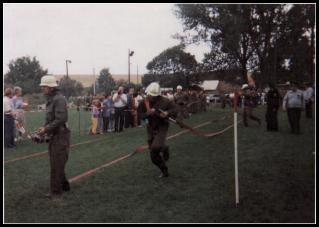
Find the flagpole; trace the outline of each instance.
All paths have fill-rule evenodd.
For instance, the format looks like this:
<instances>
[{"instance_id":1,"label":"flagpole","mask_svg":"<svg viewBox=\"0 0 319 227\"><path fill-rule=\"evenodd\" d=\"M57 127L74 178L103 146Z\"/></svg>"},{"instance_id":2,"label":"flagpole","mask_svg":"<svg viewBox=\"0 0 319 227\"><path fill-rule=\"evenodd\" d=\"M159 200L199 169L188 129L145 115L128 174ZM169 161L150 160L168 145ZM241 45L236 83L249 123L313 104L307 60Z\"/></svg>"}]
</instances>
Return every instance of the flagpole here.
<instances>
[{"instance_id":1,"label":"flagpole","mask_svg":"<svg viewBox=\"0 0 319 227\"><path fill-rule=\"evenodd\" d=\"M239 202L239 191L238 174L238 140L237 123L237 109L238 95L239 95L237 91L235 91L234 100L234 155L235 181L235 187L236 203L236 207L238 206Z\"/></svg>"}]
</instances>

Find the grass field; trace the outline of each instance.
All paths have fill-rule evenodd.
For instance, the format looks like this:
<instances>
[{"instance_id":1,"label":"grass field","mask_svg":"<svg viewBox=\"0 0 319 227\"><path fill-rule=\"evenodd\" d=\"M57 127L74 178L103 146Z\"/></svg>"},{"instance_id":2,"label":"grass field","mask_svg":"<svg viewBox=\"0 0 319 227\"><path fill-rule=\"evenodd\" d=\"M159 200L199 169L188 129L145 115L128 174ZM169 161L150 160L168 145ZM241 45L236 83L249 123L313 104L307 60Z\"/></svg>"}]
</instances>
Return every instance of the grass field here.
<instances>
[{"instance_id":1,"label":"grass field","mask_svg":"<svg viewBox=\"0 0 319 227\"><path fill-rule=\"evenodd\" d=\"M61 199L51 200L44 198L43 194L49 191L49 162L47 154L19 161L4 164L4 223L11 223L315 223L315 119L305 119L303 112L301 124L302 135L290 135L286 113L280 112L279 117L280 132L266 132L264 123L260 127L252 121L247 129L240 123L238 127L239 138L239 179L240 205L235 207L233 136L232 129L217 137L205 138L186 133L167 141L171 154L168 164L170 177L165 179L158 179L159 171L151 162L148 151L140 153L96 172L71 184L71 191L64 194ZM145 128L126 129L124 133L89 136L83 131L78 134L78 112L70 109L69 118L69 125L72 130L72 144L95 139L102 139L93 143L75 146L71 148L66 170L67 176L70 178L130 153L138 146L146 144L146 135ZM17 149L4 150L4 161L47 150L47 144L36 145L28 141L19 142ZM193 116L186 121L191 125L197 125L212 119L218 119L224 116L231 116L230 110L217 108ZM42 125L45 113L27 113L28 129L33 130ZM205 126L199 129L208 132L220 130L231 124L232 118ZM87 129L90 124L88 112L81 112L81 129ZM169 136L183 130L171 124ZM256 115L264 119L265 110L261 107L256 110Z\"/></svg>"}]
</instances>

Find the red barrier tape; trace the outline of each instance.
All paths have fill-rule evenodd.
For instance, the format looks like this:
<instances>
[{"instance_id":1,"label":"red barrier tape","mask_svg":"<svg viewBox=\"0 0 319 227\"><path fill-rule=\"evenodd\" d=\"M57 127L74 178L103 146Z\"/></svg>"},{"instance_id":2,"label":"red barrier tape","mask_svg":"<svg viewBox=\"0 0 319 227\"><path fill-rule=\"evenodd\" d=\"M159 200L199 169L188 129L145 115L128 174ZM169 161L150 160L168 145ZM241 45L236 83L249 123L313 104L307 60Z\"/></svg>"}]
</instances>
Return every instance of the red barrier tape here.
<instances>
[{"instance_id":1,"label":"red barrier tape","mask_svg":"<svg viewBox=\"0 0 319 227\"><path fill-rule=\"evenodd\" d=\"M44 152L39 152L29 155L20 157L13 159L5 161L4 160L4 164L6 164L22 160L28 159L30 158L39 156L44 155L48 153L48 151L42 151ZM87 141L82 142L75 144L70 145L70 148L74 147L79 145L88 144L99 141L104 139L106 138L101 138L99 139L98 139Z\"/></svg>"},{"instance_id":2,"label":"red barrier tape","mask_svg":"<svg viewBox=\"0 0 319 227\"><path fill-rule=\"evenodd\" d=\"M137 148L132 152L130 154L126 155L107 163L100 166L96 168L89 170L78 175L68 179L70 183L71 182L74 182L79 180L84 177L86 177L92 174L97 171L109 166L115 164L132 156L138 152L142 152L148 149L148 145L142 145ZM232 127L233 127L233 124L224 129L217 132L211 133L206 134L206 137L211 137L219 135L223 133ZM189 132L191 130L184 130L182 131L177 133L166 138L166 140L172 139L185 133ZM213 122L214 121L208 121L201 124L194 127L193 126L194 129L202 127L209 124Z\"/></svg>"}]
</instances>

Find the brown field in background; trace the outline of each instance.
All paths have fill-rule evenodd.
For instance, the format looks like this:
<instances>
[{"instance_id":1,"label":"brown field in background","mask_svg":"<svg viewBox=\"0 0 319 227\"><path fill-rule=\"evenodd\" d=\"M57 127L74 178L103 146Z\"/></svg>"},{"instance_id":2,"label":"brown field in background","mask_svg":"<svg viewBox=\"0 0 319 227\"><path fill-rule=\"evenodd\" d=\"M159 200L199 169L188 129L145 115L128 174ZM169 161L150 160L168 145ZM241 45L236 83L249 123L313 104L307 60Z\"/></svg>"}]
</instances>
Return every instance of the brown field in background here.
<instances>
[{"instance_id":1,"label":"brown field in background","mask_svg":"<svg viewBox=\"0 0 319 227\"><path fill-rule=\"evenodd\" d=\"M70 78L74 80L76 80L82 83L84 87L90 87L94 82L94 77L91 73L91 75L87 74L78 74L76 75L69 75ZM114 74L116 75L112 75L112 76L115 81L122 80L128 80L128 75L122 74ZM137 82L137 75L135 74L134 76L134 74L130 76L130 78L131 82L136 84ZM65 75L53 75L59 80ZM139 75L138 78L139 83L141 83L141 79L142 75ZM97 80L99 75L95 75L96 80Z\"/></svg>"}]
</instances>

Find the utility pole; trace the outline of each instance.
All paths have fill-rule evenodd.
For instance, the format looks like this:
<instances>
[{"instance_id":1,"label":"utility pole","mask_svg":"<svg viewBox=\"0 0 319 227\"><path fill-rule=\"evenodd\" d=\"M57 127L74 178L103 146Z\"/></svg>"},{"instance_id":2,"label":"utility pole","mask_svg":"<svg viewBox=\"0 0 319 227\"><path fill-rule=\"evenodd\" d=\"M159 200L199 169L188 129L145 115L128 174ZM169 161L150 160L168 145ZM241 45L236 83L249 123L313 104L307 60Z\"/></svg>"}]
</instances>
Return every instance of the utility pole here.
<instances>
[{"instance_id":1,"label":"utility pole","mask_svg":"<svg viewBox=\"0 0 319 227\"><path fill-rule=\"evenodd\" d=\"M138 83L138 64L137 66L137 85Z\"/></svg>"},{"instance_id":2,"label":"utility pole","mask_svg":"<svg viewBox=\"0 0 319 227\"><path fill-rule=\"evenodd\" d=\"M130 84L130 48L128 51L128 81Z\"/></svg>"},{"instance_id":3,"label":"utility pole","mask_svg":"<svg viewBox=\"0 0 319 227\"><path fill-rule=\"evenodd\" d=\"M66 60L66 76L68 79L68 63L72 63L71 60Z\"/></svg>"},{"instance_id":4,"label":"utility pole","mask_svg":"<svg viewBox=\"0 0 319 227\"><path fill-rule=\"evenodd\" d=\"M133 56L134 52L135 51L130 51L130 49L128 49L128 81L130 84L130 57Z\"/></svg>"},{"instance_id":5,"label":"utility pole","mask_svg":"<svg viewBox=\"0 0 319 227\"><path fill-rule=\"evenodd\" d=\"M95 74L95 68L93 68L93 72L94 82L94 86L93 84L94 87L93 89L94 93L94 97L96 93L95 89L96 85Z\"/></svg>"},{"instance_id":6,"label":"utility pole","mask_svg":"<svg viewBox=\"0 0 319 227\"><path fill-rule=\"evenodd\" d=\"M68 63L71 63L71 60L66 60L66 80L67 78L66 83L68 83L67 79L68 80L69 79L68 70ZM66 88L66 92L65 95L67 99L68 101L69 99L69 93L67 89Z\"/></svg>"}]
</instances>

